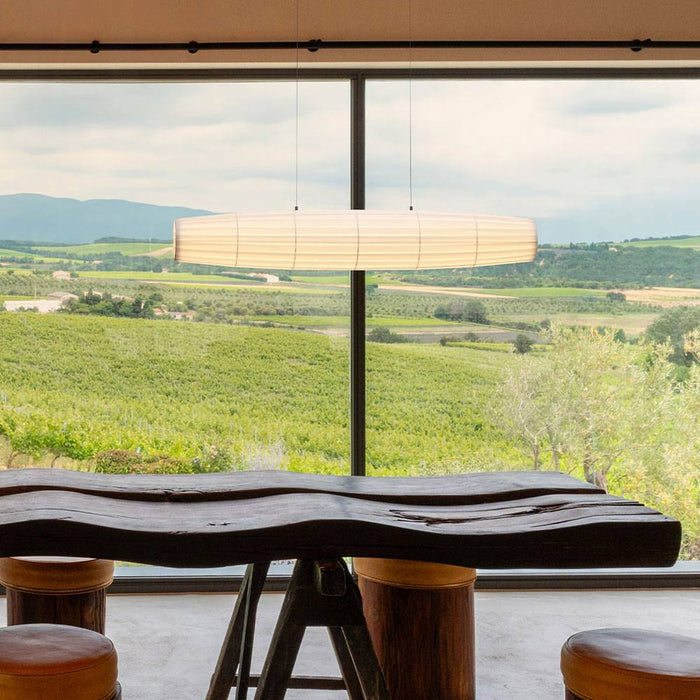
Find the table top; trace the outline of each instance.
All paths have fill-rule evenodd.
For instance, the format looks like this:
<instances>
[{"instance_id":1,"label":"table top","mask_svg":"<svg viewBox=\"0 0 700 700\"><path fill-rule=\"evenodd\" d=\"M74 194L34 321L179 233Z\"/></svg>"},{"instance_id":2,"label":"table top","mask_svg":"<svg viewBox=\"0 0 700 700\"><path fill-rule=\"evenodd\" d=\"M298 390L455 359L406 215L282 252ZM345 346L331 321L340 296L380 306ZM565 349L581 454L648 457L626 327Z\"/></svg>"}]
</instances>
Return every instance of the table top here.
<instances>
[{"instance_id":1,"label":"table top","mask_svg":"<svg viewBox=\"0 0 700 700\"><path fill-rule=\"evenodd\" d=\"M526 471L475 473L438 477L345 477L272 471L185 475L103 475L54 469L0 470L0 556L53 555L105 558L176 567L213 567L277 559L349 556L382 557L430 561L482 568L576 568L670 566L677 560L682 529L677 521L636 502L604 493L600 488L557 472Z\"/></svg>"}]
</instances>

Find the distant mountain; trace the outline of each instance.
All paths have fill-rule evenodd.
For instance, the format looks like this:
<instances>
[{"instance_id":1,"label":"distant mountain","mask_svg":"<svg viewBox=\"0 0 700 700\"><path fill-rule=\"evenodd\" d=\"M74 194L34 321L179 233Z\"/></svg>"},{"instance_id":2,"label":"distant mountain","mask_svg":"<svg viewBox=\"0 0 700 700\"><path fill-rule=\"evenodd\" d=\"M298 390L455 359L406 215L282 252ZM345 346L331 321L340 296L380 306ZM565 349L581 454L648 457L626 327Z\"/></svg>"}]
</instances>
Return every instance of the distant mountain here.
<instances>
[{"instance_id":1,"label":"distant mountain","mask_svg":"<svg viewBox=\"0 0 700 700\"><path fill-rule=\"evenodd\" d=\"M154 205L116 199L98 199L82 201L68 198L55 198L38 194L0 195L0 240L34 241L64 243L90 243L99 238L118 237L145 240L151 239L168 240L172 237L173 220L182 217L204 215L212 213L206 210Z\"/></svg>"}]
</instances>

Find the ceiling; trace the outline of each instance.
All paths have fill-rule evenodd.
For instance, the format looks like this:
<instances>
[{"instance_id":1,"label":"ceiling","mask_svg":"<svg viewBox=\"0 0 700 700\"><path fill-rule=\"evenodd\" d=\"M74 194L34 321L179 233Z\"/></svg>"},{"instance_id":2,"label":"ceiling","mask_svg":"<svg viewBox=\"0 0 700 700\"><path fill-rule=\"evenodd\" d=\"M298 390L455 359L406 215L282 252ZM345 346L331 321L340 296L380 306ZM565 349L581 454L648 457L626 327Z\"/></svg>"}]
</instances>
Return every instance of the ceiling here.
<instances>
[{"instance_id":1,"label":"ceiling","mask_svg":"<svg viewBox=\"0 0 700 700\"><path fill-rule=\"evenodd\" d=\"M297 35L297 1L290 0L2 0L0 42L126 42L289 41L319 39L324 41L445 40L619 40L647 39L674 41L700 39L700 2L696 0L591 0L583 1L562 0L298 0L299 30ZM410 57L414 66L507 64L591 62L639 65L700 65L700 49L650 49L637 53L624 49L413 49ZM0 52L0 68L56 65L101 66L108 64L201 66L293 66L297 60L295 50L238 51L105 52ZM300 51L299 60L303 66L404 66L409 57L407 49L321 50L315 53ZM409 34L409 1L412 29Z\"/></svg>"}]
</instances>

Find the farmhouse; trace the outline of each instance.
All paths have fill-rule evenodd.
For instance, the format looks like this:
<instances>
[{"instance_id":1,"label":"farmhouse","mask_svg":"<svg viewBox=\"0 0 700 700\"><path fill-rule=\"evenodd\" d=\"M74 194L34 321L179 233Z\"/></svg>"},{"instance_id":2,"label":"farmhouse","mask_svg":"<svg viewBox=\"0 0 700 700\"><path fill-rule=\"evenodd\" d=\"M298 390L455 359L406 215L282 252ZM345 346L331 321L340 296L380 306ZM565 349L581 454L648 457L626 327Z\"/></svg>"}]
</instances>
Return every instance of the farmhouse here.
<instances>
[{"instance_id":1,"label":"farmhouse","mask_svg":"<svg viewBox=\"0 0 700 700\"><path fill-rule=\"evenodd\" d=\"M63 303L60 299L36 299L38 300L5 301L3 306L6 311L10 311L35 310L40 313L48 313L57 311L62 307Z\"/></svg>"}]
</instances>

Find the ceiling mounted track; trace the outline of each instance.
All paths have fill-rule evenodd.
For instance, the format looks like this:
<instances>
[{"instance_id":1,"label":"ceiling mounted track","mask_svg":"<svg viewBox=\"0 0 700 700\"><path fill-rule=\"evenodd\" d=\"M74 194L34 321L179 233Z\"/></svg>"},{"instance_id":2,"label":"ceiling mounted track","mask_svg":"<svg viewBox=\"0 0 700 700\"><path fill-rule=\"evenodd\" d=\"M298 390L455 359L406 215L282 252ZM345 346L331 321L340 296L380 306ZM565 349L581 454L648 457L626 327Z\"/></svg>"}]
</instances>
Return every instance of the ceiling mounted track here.
<instances>
[{"instance_id":1,"label":"ceiling mounted track","mask_svg":"<svg viewBox=\"0 0 700 700\"><path fill-rule=\"evenodd\" d=\"M646 50L677 50L700 49L700 41L659 41L648 39L614 40L512 40L508 41L496 40L439 41L435 40L389 41L325 41L318 38L300 42L291 41L187 42L137 42L103 43L96 40L85 43L0 43L0 51L9 52L78 52L85 51L95 54L103 52L168 51L186 51L192 55L201 51L302 50L314 53L323 50L449 49L599 49L628 50L636 53Z\"/></svg>"}]
</instances>

